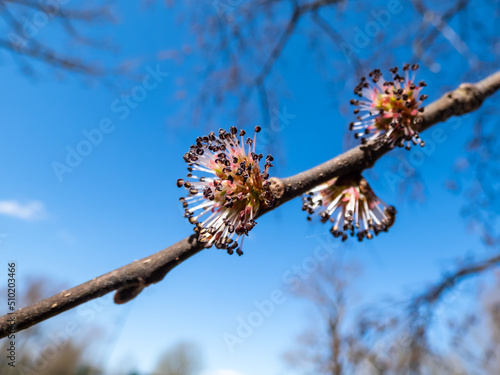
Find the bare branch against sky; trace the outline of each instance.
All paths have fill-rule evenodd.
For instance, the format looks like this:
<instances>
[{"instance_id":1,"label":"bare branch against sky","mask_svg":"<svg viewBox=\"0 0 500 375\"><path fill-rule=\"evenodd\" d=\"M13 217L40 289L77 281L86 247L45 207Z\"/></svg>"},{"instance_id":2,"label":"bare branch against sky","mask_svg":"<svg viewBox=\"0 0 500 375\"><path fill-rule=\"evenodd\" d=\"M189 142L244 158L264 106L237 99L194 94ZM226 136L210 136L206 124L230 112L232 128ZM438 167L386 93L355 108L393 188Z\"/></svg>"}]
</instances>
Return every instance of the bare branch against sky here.
<instances>
[{"instance_id":1,"label":"bare branch against sky","mask_svg":"<svg viewBox=\"0 0 500 375\"><path fill-rule=\"evenodd\" d=\"M32 305L16 311L17 330L22 330L81 304L116 290L115 302L124 303L134 298L147 286L161 281L170 270L182 262L203 249L204 244L199 242L196 235L193 235L149 257L134 262L128 265ZM384 142L374 140L350 150L312 169L291 177L274 180L275 208L288 201L301 195L312 188L334 177L360 172L371 166L383 155L392 149ZM422 131L441 121L445 121L452 116L459 116L478 109L486 98L494 94L500 87L500 71L474 84L461 84L457 90L448 93L428 106L422 117L421 127ZM0 318L0 336L5 337L9 331L8 315Z\"/></svg>"}]
</instances>

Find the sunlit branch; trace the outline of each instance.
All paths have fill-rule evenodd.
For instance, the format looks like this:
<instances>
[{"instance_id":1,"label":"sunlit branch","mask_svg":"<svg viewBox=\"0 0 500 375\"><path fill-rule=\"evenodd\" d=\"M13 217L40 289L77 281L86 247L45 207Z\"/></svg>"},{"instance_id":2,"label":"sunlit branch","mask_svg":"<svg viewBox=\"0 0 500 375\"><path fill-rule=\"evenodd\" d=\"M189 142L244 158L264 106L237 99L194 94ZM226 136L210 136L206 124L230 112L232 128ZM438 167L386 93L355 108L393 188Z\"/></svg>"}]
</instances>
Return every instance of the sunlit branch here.
<instances>
[{"instance_id":1,"label":"sunlit branch","mask_svg":"<svg viewBox=\"0 0 500 375\"><path fill-rule=\"evenodd\" d=\"M115 303L125 303L139 294L143 288L162 280L169 271L182 262L203 249L203 245L194 234L159 252L134 262L34 304L16 311L16 330L23 330L72 308L116 290ZM373 140L364 145L356 147L318 166L290 177L281 179L273 178L273 190L276 200L273 209L334 177L360 172L373 166L380 157L391 150L384 141ZM442 122L453 116L459 116L473 111L479 108L484 100L500 89L500 71L475 84L463 84L427 106L422 116L421 132L437 123ZM0 338L9 334L11 316L2 316L0 320ZM489 265L485 264L459 274L455 277L456 279L480 270ZM438 287L430 298L441 293ZM269 209L260 213L260 215L267 213Z\"/></svg>"}]
</instances>

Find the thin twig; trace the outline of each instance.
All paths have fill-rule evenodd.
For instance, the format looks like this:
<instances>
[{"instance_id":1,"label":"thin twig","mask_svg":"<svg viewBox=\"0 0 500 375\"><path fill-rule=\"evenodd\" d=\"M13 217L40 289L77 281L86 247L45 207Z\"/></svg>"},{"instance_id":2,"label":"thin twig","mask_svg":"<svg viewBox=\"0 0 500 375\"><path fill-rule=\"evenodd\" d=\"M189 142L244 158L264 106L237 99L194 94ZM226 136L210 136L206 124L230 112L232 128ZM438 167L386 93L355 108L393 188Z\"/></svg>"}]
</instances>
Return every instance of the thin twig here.
<instances>
[{"instance_id":1,"label":"thin twig","mask_svg":"<svg viewBox=\"0 0 500 375\"><path fill-rule=\"evenodd\" d=\"M331 5L338 2L338 0L318 0L301 5L300 6L296 5L292 14L280 38L271 52L258 75L255 79L255 84L258 86L262 84L269 74L281 54L281 53L294 31L300 18L304 15L310 12L316 12L322 7Z\"/></svg>"},{"instance_id":2,"label":"thin twig","mask_svg":"<svg viewBox=\"0 0 500 375\"><path fill-rule=\"evenodd\" d=\"M487 270L497 266L500 262L500 254L497 254L489 258L463 266L451 274L447 276L440 282L421 295L416 298L412 305L412 309L416 310L423 304L431 305L441 298L441 297L445 291L450 289L465 278Z\"/></svg>"}]
</instances>

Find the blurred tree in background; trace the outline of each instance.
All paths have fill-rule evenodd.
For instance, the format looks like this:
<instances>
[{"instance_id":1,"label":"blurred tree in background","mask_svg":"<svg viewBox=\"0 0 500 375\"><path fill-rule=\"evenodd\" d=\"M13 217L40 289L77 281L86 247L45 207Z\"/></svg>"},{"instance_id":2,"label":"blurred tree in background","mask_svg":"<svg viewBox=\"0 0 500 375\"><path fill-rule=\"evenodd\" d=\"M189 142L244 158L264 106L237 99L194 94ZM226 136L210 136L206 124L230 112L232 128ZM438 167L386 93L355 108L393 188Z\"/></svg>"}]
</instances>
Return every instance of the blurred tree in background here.
<instances>
[{"instance_id":1,"label":"blurred tree in background","mask_svg":"<svg viewBox=\"0 0 500 375\"><path fill-rule=\"evenodd\" d=\"M160 358L156 369L153 373L156 375L197 375L200 371L202 367L201 355L199 350L193 343L183 342L167 350Z\"/></svg>"},{"instance_id":2,"label":"blurred tree in background","mask_svg":"<svg viewBox=\"0 0 500 375\"><path fill-rule=\"evenodd\" d=\"M499 273L490 271L496 263L470 265L420 294L412 295L406 300L388 300L362 306L356 305L357 290L351 285L358 271L353 265L336 261L322 264L321 269L296 292L297 296L308 300L313 308L307 328L290 351L285 354L285 359L291 368L307 375L318 374L332 375L355 374L366 375L387 374L448 374L452 375L481 374L495 375L500 372L499 352L500 344L500 297L498 293ZM481 281L474 294L468 296L462 282L455 285L457 274L478 267L485 267L481 271ZM476 300L472 308L464 309L460 303L465 298Z\"/></svg>"},{"instance_id":3,"label":"blurred tree in background","mask_svg":"<svg viewBox=\"0 0 500 375\"><path fill-rule=\"evenodd\" d=\"M15 367L9 366L9 359L4 355L0 356L0 374L5 375L31 374L50 375L98 375L105 374L98 364L93 364L89 356L89 351L100 339L99 335L90 335L95 332L91 329L86 334L78 335L78 339L63 335L54 336L50 327L37 325L21 333L16 333L16 356ZM23 305L28 305L40 300L51 294L60 288L46 279L31 279L23 289L23 294L19 296L18 302ZM8 349L10 340L4 339L0 348L3 353L8 353Z\"/></svg>"},{"instance_id":4,"label":"blurred tree in background","mask_svg":"<svg viewBox=\"0 0 500 375\"><path fill-rule=\"evenodd\" d=\"M109 374L96 359L93 348L102 340L106 340L100 327L87 327L74 336L55 335L50 326L42 325L36 325L20 333L16 333L16 367L8 366L9 360L5 355L0 356L0 374L5 375L33 374L48 375L104 375ZM137 372L127 373L127 375L198 375L202 369L201 353L195 344L187 342L181 342L169 349L159 358L155 371L148 374ZM53 293L60 288L46 279L31 279L23 290L27 291L20 298L19 302L23 305L28 305L40 300ZM0 347L3 353L8 353L9 340L5 339ZM71 330L71 316L66 323L59 322L59 332L63 326ZM126 373L118 371L112 374L122 375ZM108 340L106 346L113 343Z\"/></svg>"}]
</instances>

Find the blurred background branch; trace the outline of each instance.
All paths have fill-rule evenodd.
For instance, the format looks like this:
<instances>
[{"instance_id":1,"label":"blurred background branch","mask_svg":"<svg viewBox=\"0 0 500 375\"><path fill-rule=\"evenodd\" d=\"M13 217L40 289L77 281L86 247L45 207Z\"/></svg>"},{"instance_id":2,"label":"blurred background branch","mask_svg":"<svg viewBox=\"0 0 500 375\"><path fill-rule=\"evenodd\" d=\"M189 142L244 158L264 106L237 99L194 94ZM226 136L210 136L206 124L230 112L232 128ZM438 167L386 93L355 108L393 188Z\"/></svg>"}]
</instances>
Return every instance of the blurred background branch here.
<instances>
[{"instance_id":1,"label":"blurred background branch","mask_svg":"<svg viewBox=\"0 0 500 375\"><path fill-rule=\"evenodd\" d=\"M1 0L0 5L0 17L3 36L0 40L0 48L10 53L22 72L29 76L35 76L42 66L55 69L55 73L59 75L64 72L75 73L84 77L105 77L110 75L125 74L125 70L105 67L102 62L93 62L89 56L91 51L102 50L112 51L117 48L110 43L105 41L102 36L91 36L101 25L117 21L111 2L95 5L91 2L83 2L75 6L66 2L50 2L27 0ZM66 38L65 42L54 42L54 35Z\"/></svg>"}]
</instances>

